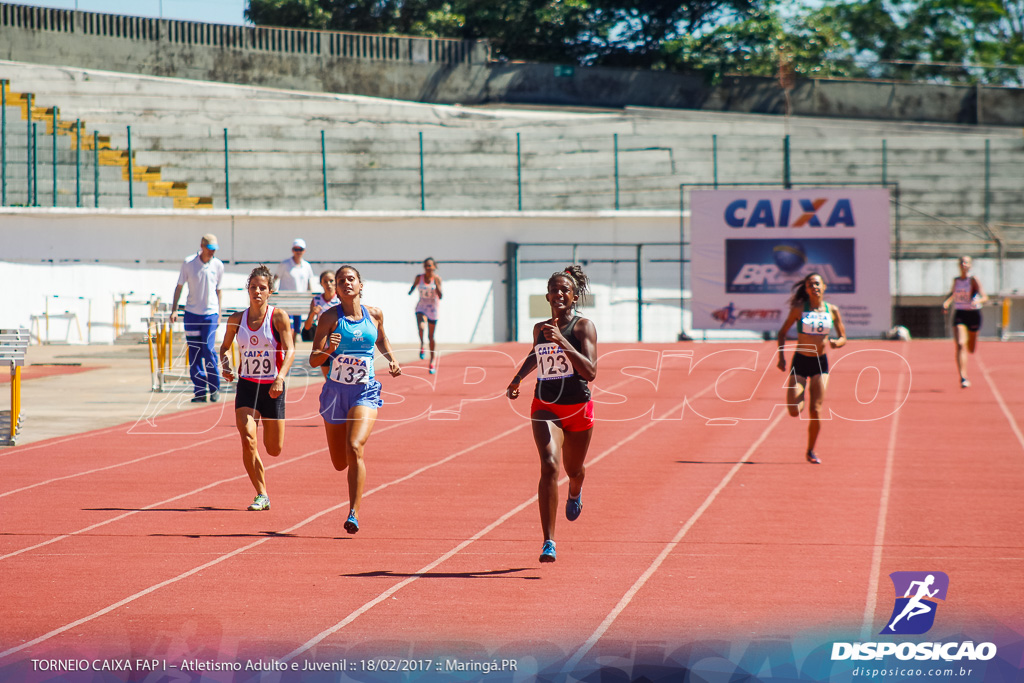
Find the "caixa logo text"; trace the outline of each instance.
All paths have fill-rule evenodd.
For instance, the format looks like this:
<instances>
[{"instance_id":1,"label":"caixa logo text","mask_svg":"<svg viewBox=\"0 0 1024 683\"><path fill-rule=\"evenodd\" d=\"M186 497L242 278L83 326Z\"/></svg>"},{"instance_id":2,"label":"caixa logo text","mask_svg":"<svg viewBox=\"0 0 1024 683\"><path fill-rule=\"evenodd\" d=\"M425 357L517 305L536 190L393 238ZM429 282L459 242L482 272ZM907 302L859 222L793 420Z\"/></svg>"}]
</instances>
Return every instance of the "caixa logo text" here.
<instances>
[{"instance_id":1,"label":"caixa logo text","mask_svg":"<svg viewBox=\"0 0 1024 683\"><path fill-rule=\"evenodd\" d=\"M913 643L909 642L898 643L886 642L833 642L831 657L832 661L847 660L880 660L888 656L896 656L898 660L937 661L989 661L997 655L997 647L992 643L986 642L976 645L971 641L942 643L934 642Z\"/></svg>"},{"instance_id":2,"label":"caixa logo text","mask_svg":"<svg viewBox=\"0 0 1024 683\"><path fill-rule=\"evenodd\" d=\"M826 207L828 200L824 198L816 199L780 199L774 205L771 199L758 199L750 210L748 199L739 199L732 202L725 208L724 219L727 225L733 228L753 227L779 228L824 227L855 227L854 213L850 199L837 199L832 206Z\"/></svg>"}]
</instances>

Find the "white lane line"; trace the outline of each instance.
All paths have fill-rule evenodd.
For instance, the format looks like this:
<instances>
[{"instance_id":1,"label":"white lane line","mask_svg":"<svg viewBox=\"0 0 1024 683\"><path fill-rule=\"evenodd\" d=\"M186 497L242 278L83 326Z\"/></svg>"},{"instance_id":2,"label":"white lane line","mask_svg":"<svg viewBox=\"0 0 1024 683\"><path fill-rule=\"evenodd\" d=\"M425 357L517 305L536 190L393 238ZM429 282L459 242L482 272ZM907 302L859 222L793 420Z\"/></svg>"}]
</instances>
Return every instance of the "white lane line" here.
<instances>
[{"instance_id":1,"label":"white lane line","mask_svg":"<svg viewBox=\"0 0 1024 683\"><path fill-rule=\"evenodd\" d=\"M861 633L862 640L869 640L873 629L874 616L877 604L877 596L887 520L888 508L892 484L892 477L896 448L900 412L898 409L893 417L890 429L882 487L869 576L868 589ZM907 375L901 371L896 393L897 401L899 401L907 381Z\"/></svg>"},{"instance_id":2,"label":"white lane line","mask_svg":"<svg viewBox=\"0 0 1024 683\"><path fill-rule=\"evenodd\" d=\"M1 498L41 486L78 477L105 471L141 462L178 451L195 449L196 444L192 443L122 462L58 477L36 483L16 489L0 493ZM237 436L234 434L228 434L208 439L204 444L222 439Z\"/></svg>"},{"instance_id":3,"label":"white lane line","mask_svg":"<svg viewBox=\"0 0 1024 683\"><path fill-rule=\"evenodd\" d=\"M0 659L43 642L93 620L162 588L173 584L258 546L273 538L269 536L227 553L199 566L166 580L153 585L91 614L57 628L36 638L9 649L0 653ZM364 498L374 493L403 482L433 468L446 463L468 452L501 439L527 425L520 424L512 429L473 445L364 493ZM348 507L348 500L316 513L281 532L283 534L291 533L327 514ZM327 450L323 448L292 459L287 462L293 462ZM133 511L115 519L121 519L137 512ZM217 482L202 488L208 488L224 482ZM396 424L377 431L400 426ZM190 494L183 494L173 500ZM248 475L240 475L239 479Z\"/></svg>"},{"instance_id":4,"label":"white lane line","mask_svg":"<svg viewBox=\"0 0 1024 683\"><path fill-rule=\"evenodd\" d=\"M484 536L521 511L536 503L539 496L535 495L504 514L469 538L463 541L446 553L353 611L343 619L315 636L295 650L283 657L280 661L287 661L309 650L331 635L339 631L375 606L423 576L439 565ZM648 429L664 422L652 419L647 424L596 456L587 460L588 468L595 465L607 456L618 451L622 446L636 438ZM688 401L698 398L717 386L712 384L691 397L684 399L665 414L670 416L685 406ZM558 483L559 487L568 481L568 477L562 477ZM608 390L622 385L618 384Z\"/></svg>"},{"instance_id":5,"label":"white lane line","mask_svg":"<svg viewBox=\"0 0 1024 683\"><path fill-rule=\"evenodd\" d=\"M769 423L758 438L711 492L700 506L687 521L675 536L627 591L594 632L566 663L562 669L563 673L571 671L593 647L607 631L612 624L627 607L638 592L678 545L715 499L764 441L786 413L781 412Z\"/></svg>"},{"instance_id":6,"label":"white lane line","mask_svg":"<svg viewBox=\"0 0 1024 683\"><path fill-rule=\"evenodd\" d=\"M984 364L979 357L977 362L1003 413L1007 419L1013 432L1022 448L1024 450L1024 436L1016 420L1007 405Z\"/></svg>"}]
</instances>

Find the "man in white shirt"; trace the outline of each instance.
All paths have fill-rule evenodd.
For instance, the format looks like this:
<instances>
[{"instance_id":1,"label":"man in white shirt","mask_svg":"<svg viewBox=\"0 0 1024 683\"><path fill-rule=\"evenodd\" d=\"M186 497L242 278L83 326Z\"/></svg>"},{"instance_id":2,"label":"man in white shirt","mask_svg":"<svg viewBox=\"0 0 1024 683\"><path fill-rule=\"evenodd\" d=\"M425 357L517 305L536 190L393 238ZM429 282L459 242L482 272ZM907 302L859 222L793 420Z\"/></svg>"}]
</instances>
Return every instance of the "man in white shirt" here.
<instances>
[{"instance_id":1,"label":"man in white shirt","mask_svg":"<svg viewBox=\"0 0 1024 683\"><path fill-rule=\"evenodd\" d=\"M208 234L202 237L199 252L185 259L180 271L177 285L174 292L170 318L172 323L176 321L178 304L184 285L188 284L188 294L185 306L184 321L186 339L189 350L189 369L194 388L193 402L206 402L208 394L212 402L219 401L220 375L217 360L214 354L214 346L221 306L221 287L225 264L214 256L218 247L216 235Z\"/></svg>"},{"instance_id":2,"label":"man in white shirt","mask_svg":"<svg viewBox=\"0 0 1024 683\"><path fill-rule=\"evenodd\" d=\"M310 263L303 259L306 245L303 239L299 238L293 241L292 250L292 257L284 260L280 263L275 274L275 291L305 291L312 292L312 284L316 279ZM301 314L291 316L294 343L303 325L303 318Z\"/></svg>"}]
</instances>

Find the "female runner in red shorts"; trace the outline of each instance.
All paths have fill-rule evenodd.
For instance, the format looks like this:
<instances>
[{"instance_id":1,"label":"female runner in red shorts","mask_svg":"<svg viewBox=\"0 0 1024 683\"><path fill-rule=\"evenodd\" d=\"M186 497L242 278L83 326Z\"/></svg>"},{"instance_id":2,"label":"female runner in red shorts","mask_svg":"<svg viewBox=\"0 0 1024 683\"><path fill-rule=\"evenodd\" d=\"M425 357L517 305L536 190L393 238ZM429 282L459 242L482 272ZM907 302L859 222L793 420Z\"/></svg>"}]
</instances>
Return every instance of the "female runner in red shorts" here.
<instances>
[{"instance_id":1,"label":"female runner in red shorts","mask_svg":"<svg viewBox=\"0 0 1024 683\"><path fill-rule=\"evenodd\" d=\"M540 517L545 538L539 562L554 562L556 558L554 535L558 503L558 480L560 459L569 478L569 489L565 509L567 520L574 521L582 512L581 492L585 476L584 463L591 440L594 422L593 405L588 383L595 379L597 370L596 329L591 321L576 314L575 308L588 291L589 280L579 265L573 265L551 275L547 285L547 299L551 308L552 318L537 324L534 329L534 347L507 388L507 396L514 401L519 395L519 387L524 376L536 368L538 378L531 410L533 435L541 460L541 474L538 489Z\"/></svg>"}]
</instances>

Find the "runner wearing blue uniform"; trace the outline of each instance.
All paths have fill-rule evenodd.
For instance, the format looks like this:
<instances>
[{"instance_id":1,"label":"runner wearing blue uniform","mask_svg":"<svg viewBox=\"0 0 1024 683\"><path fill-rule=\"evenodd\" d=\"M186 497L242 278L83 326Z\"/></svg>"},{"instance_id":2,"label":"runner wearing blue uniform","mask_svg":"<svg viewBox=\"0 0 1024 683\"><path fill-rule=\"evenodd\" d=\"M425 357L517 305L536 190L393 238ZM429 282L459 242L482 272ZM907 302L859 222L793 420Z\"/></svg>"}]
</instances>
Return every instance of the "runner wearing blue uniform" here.
<instances>
[{"instance_id":1,"label":"runner wearing blue uniform","mask_svg":"<svg viewBox=\"0 0 1024 683\"><path fill-rule=\"evenodd\" d=\"M820 429L820 414L826 391L829 369L825 342L832 348L840 348L846 344L845 330L838 307L824 301L825 284L819 273L810 273L794 286L794 292L790 299L791 310L778 333L778 368L786 370L784 350L786 336L791 326L799 321L797 344L790 370L787 389L787 402L790 415L799 416L803 408L806 394L808 398L809 421L806 460L813 464L820 464L820 458L813 452ZM829 337L834 329L838 336L834 339Z\"/></svg>"},{"instance_id":2,"label":"runner wearing blue uniform","mask_svg":"<svg viewBox=\"0 0 1024 683\"><path fill-rule=\"evenodd\" d=\"M336 280L340 304L321 314L309 361L312 366L330 365L320 398L320 413L323 418L332 462L337 471L349 470L347 474L350 512L343 528L352 535L360 529L358 520L365 478L364 450L377 416L377 409L382 405L380 382L376 380L373 367L374 349L378 348L389 363L389 373L395 378L402 372L385 332L383 314L379 308L363 306L361 300L363 284L355 267L345 265L336 272Z\"/></svg>"},{"instance_id":3,"label":"runner wearing blue uniform","mask_svg":"<svg viewBox=\"0 0 1024 683\"><path fill-rule=\"evenodd\" d=\"M223 377L230 382L236 378L228 355L234 341L238 341L240 361L235 403L236 427L241 437L243 464L257 495L248 509L254 511L271 509L265 479L265 469L257 448L257 427L262 420L265 449L270 456L278 456L283 450L285 427L285 380L294 358L294 351L289 317L284 310L268 305L271 289L272 275L266 266L261 265L253 270L247 282L250 305L248 309L234 313L229 317L219 354Z\"/></svg>"}]
</instances>

